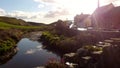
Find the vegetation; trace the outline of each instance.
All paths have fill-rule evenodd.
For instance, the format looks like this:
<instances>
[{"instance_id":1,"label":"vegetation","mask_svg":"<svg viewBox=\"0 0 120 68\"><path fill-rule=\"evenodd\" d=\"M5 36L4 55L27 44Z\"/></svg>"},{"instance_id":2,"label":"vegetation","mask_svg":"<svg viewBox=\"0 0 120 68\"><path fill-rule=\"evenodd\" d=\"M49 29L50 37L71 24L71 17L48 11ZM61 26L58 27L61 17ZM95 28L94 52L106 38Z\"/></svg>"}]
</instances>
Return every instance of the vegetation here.
<instances>
[{"instance_id":1,"label":"vegetation","mask_svg":"<svg viewBox=\"0 0 120 68\"><path fill-rule=\"evenodd\" d=\"M16 47L16 43L20 40L23 33L22 31L14 29L10 29L6 30L7 29L3 30L5 29L0 29L0 56L6 53L7 52L11 51L12 50ZM13 31L14 31L14 32L13 33Z\"/></svg>"},{"instance_id":2,"label":"vegetation","mask_svg":"<svg viewBox=\"0 0 120 68\"><path fill-rule=\"evenodd\" d=\"M108 42L100 43L100 44L97 42L103 41L107 39L118 37L120 37L120 33L116 32L109 32L109 35L108 32L96 31L78 31L73 29L69 29L69 28L66 23L66 22L60 20L50 25L51 26L53 27L49 29L51 30L48 30L42 33L41 39L40 39L47 47L52 49L53 50L60 51L58 52L63 53L62 56L66 53L68 53L67 55L67 58L65 55L65 62L67 61L69 62L78 64L78 68L95 68L93 67L99 68L103 68L107 67L109 68L113 68L117 66L119 67L119 65L118 65L120 62L118 61L116 60L118 60L120 56L119 52L120 50L119 46L116 46L120 44L119 43L115 44L115 41L113 45L113 42L108 43L110 42ZM53 65L56 67L59 64L57 63L50 63L47 65L51 66L51 68L54 68L54 67L52 67ZM114 65L110 65L113 63L108 61L112 61L115 62ZM75 54L75 55L71 57L71 55L69 53L71 53ZM116 61L113 60L115 59ZM101 46L98 46L99 45ZM110 66L112 67L109 67Z\"/></svg>"},{"instance_id":3,"label":"vegetation","mask_svg":"<svg viewBox=\"0 0 120 68\"><path fill-rule=\"evenodd\" d=\"M42 30L47 29L47 26L42 24L40 25L42 26L38 26L32 25L34 23L30 24L22 20L14 18L6 17L0 17L0 56L7 53L8 52L9 52L14 49L15 46L16 48L16 43L21 39L22 35L28 32Z\"/></svg>"},{"instance_id":4,"label":"vegetation","mask_svg":"<svg viewBox=\"0 0 120 68\"><path fill-rule=\"evenodd\" d=\"M0 16L0 22L3 22L14 25L26 25L26 26L30 25L30 24L21 19L14 18L12 17L8 17Z\"/></svg>"},{"instance_id":5,"label":"vegetation","mask_svg":"<svg viewBox=\"0 0 120 68\"><path fill-rule=\"evenodd\" d=\"M4 53L9 51L14 48L16 44L14 40L9 38L10 39L8 39L5 41L0 41L1 42L0 45L1 45L0 48L0 55L3 55Z\"/></svg>"},{"instance_id":6,"label":"vegetation","mask_svg":"<svg viewBox=\"0 0 120 68\"><path fill-rule=\"evenodd\" d=\"M91 45L88 45L83 47L85 49L86 49L91 52L98 51L102 51L102 47L99 47Z\"/></svg>"},{"instance_id":7,"label":"vegetation","mask_svg":"<svg viewBox=\"0 0 120 68\"><path fill-rule=\"evenodd\" d=\"M55 60L50 60L45 67L46 68L68 68L66 65Z\"/></svg>"},{"instance_id":8,"label":"vegetation","mask_svg":"<svg viewBox=\"0 0 120 68\"><path fill-rule=\"evenodd\" d=\"M43 43L49 45L49 47L51 47L58 50L62 51L63 53L74 52L79 48L83 46L84 45L93 43L90 41L95 41L96 39L96 37L90 33L84 32L79 33L78 31L73 29L69 29L69 27L65 24L66 22L59 20L53 24L56 25L52 27L55 27L50 30L43 32L41 37L41 41L43 41Z\"/></svg>"},{"instance_id":9,"label":"vegetation","mask_svg":"<svg viewBox=\"0 0 120 68\"><path fill-rule=\"evenodd\" d=\"M4 22L0 22L0 29L35 29L36 28L37 29L42 27L32 26L23 26L10 24Z\"/></svg>"}]
</instances>

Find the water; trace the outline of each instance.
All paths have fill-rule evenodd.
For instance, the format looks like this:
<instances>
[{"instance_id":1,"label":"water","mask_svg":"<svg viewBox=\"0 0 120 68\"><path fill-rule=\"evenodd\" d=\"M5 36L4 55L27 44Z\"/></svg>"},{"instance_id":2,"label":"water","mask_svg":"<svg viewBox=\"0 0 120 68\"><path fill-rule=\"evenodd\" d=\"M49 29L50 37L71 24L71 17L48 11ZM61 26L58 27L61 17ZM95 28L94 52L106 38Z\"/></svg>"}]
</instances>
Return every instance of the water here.
<instances>
[{"instance_id":1,"label":"water","mask_svg":"<svg viewBox=\"0 0 120 68\"><path fill-rule=\"evenodd\" d=\"M55 54L50 51L48 51L45 49L43 49L42 44L40 42L36 41L32 41L27 38L23 38L17 45L18 45L19 50L15 56L10 60L6 63L2 65L0 65L0 68L35 68L40 66L44 66L49 60L53 58L57 60L60 60L60 56L59 56Z\"/></svg>"}]
</instances>

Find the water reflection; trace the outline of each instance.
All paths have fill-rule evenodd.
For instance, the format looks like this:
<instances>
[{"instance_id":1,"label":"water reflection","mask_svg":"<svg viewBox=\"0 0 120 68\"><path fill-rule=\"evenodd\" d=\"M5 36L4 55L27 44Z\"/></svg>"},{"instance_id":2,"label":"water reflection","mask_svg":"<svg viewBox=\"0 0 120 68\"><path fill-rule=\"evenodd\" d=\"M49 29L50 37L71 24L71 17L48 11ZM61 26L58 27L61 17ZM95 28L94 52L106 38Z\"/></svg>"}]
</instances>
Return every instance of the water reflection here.
<instances>
[{"instance_id":1,"label":"water reflection","mask_svg":"<svg viewBox=\"0 0 120 68\"><path fill-rule=\"evenodd\" d=\"M26 54L32 54L37 52L38 51L43 50L41 45L37 46L35 47L37 48L27 50L25 53Z\"/></svg>"},{"instance_id":2,"label":"water reflection","mask_svg":"<svg viewBox=\"0 0 120 68\"><path fill-rule=\"evenodd\" d=\"M31 54L35 53L36 50L32 49L28 50L27 50L25 54Z\"/></svg>"},{"instance_id":3,"label":"water reflection","mask_svg":"<svg viewBox=\"0 0 120 68\"><path fill-rule=\"evenodd\" d=\"M60 60L60 56L57 55L51 51L49 51L45 49L44 48L41 43L42 42L32 41L27 38L23 38L17 45L18 45L19 50L15 56L13 58L3 65L0 65L0 68L31 68L44 66L49 60L51 58L55 58L56 60Z\"/></svg>"}]
</instances>

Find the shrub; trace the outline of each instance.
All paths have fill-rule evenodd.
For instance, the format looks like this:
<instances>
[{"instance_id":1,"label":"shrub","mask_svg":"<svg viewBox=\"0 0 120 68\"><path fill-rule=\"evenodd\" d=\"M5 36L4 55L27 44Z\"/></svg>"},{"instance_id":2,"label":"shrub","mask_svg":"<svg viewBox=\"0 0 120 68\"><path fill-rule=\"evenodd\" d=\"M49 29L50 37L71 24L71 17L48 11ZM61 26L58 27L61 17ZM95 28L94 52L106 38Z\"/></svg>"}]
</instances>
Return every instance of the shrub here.
<instances>
[{"instance_id":1,"label":"shrub","mask_svg":"<svg viewBox=\"0 0 120 68\"><path fill-rule=\"evenodd\" d=\"M64 64L54 60L55 61L49 61L47 65L46 64L45 68L66 68L68 67Z\"/></svg>"},{"instance_id":2,"label":"shrub","mask_svg":"<svg viewBox=\"0 0 120 68\"><path fill-rule=\"evenodd\" d=\"M9 38L5 41L0 41L0 55L5 53L6 52L7 52L12 49L15 45L15 41L10 38Z\"/></svg>"}]
</instances>

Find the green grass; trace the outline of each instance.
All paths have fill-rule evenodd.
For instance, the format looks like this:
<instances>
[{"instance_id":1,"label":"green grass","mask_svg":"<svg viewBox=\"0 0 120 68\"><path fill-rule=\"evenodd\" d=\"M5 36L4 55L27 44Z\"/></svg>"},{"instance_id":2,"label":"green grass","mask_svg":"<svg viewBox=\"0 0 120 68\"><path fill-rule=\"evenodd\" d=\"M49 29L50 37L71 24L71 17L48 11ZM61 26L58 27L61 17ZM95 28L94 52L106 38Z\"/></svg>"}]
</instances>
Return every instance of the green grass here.
<instances>
[{"instance_id":1,"label":"green grass","mask_svg":"<svg viewBox=\"0 0 120 68\"><path fill-rule=\"evenodd\" d=\"M0 29L13 29L11 28L15 29L13 28L18 29L37 29L42 27L39 26L25 26L17 25L9 24L4 22L0 22Z\"/></svg>"},{"instance_id":2,"label":"green grass","mask_svg":"<svg viewBox=\"0 0 120 68\"><path fill-rule=\"evenodd\" d=\"M2 41L2 43L0 39L0 56L1 55L5 53L3 52L7 52L11 50L10 49L14 47L16 43L15 42L13 39L9 38L5 41Z\"/></svg>"}]
</instances>

